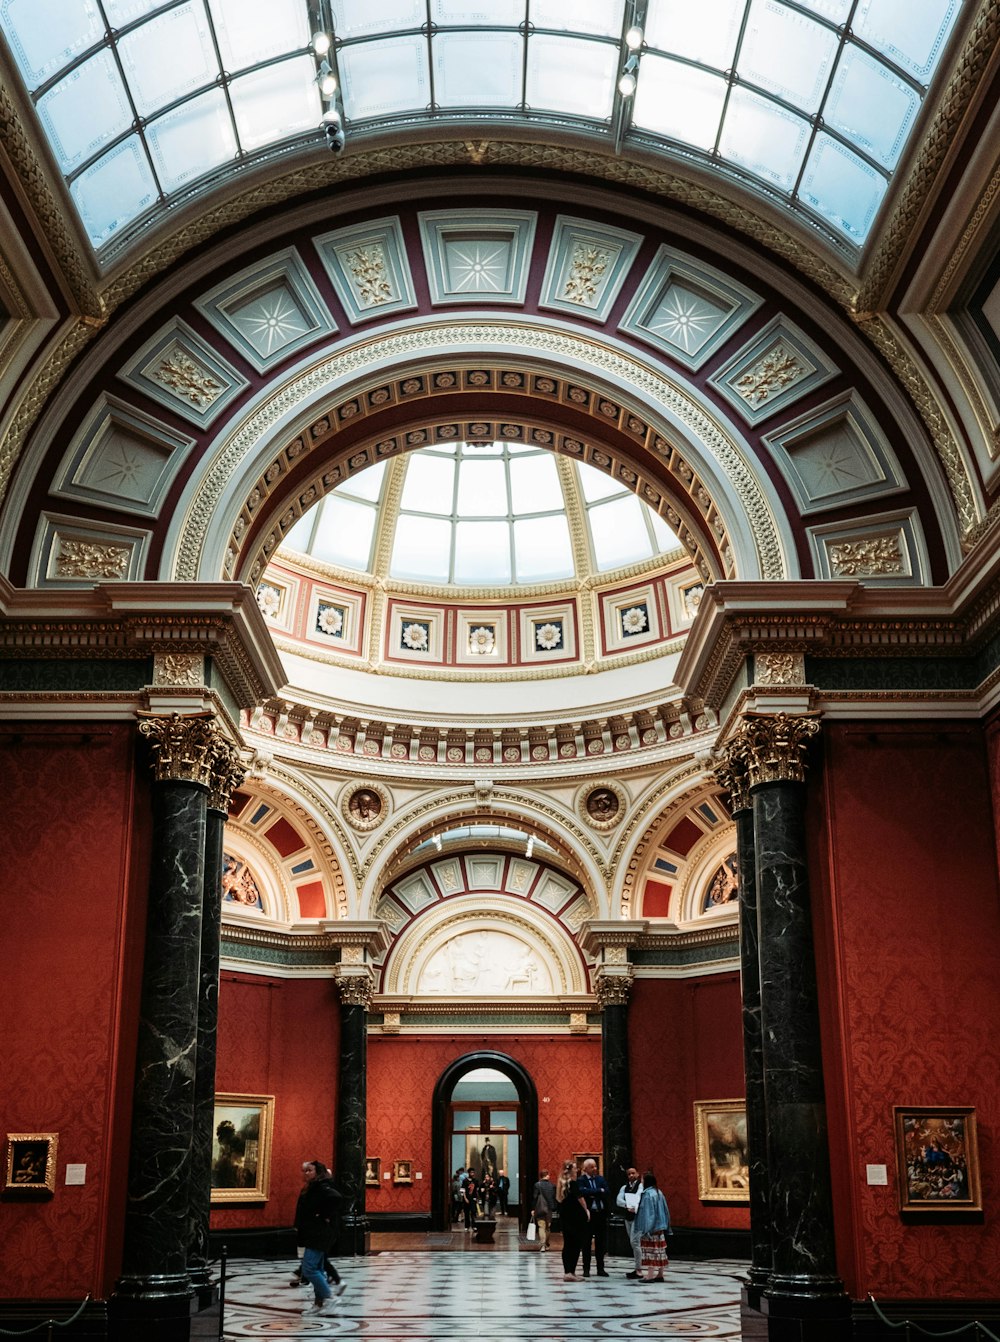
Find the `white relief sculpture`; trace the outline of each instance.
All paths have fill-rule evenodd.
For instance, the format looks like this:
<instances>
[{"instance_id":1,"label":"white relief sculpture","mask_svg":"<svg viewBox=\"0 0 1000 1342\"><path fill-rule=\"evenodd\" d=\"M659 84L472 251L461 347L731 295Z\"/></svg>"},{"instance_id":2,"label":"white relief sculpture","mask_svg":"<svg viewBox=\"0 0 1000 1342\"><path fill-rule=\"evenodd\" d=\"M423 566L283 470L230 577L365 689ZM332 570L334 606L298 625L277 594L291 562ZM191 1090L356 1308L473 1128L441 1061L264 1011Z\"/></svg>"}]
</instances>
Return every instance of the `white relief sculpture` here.
<instances>
[{"instance_id":1,"label":"white relief sculpture","mask_svg":"<svg viewBox=\"0 0 1000 1342\"><path fill-rule=\"evenodd\" d=\"M537 952L523 940L505 932L483 929L458 934L434 952L423 967L415 988L416 993L462 996L481 996L515 994L542 995L554 992L552 974Z\"/></svg>"}]
</instances>

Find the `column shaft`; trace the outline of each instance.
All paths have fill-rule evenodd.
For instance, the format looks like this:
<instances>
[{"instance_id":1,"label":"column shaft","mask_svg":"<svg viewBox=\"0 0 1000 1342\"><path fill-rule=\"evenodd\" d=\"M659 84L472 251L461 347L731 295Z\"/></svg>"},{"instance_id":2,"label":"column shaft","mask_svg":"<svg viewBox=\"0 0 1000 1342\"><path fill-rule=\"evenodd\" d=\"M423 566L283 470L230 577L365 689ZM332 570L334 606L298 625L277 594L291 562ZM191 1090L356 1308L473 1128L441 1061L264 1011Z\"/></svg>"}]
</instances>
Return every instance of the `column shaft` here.
<instances>
[{"instance_id":1,"label":"column shaft","mask_svg":"<svg viewBox=\"0 0 1000 1342\"><path fill-rule=\"evenodd\" d=\"M826 1299L843 1297L843 1287L836 1274L831 1191L817 991L808 880L805 857L804 785L795 781L767 782L752 788L760 963L761 1035L767 1125L772 1261L772 1274L765 1291L766 1299Z\"/></svg>"},{"instance_id":2,"label":"column shaft","mask_svg":"<svg viewBox=\"0 0 1000 1342\"><path fill-rule=\"evenodd\" d=\"M628 1007L626 1002L605 1005L602 1015L602 1069L604 1174L615 1193L624 1181L625 1171L632 1162L631 1108L628 1045Z\"/></svg>"},{"instance_id":3,"label":"column shaft","mask_svg":"<svg viewBox=\"0 0 1000 1342\"><path fill-rule=\"evenodd\" d=\"M190 1295L187 1269L190 1165L195 1086L202 906L204 880L207 788L191 782L168 780L153 784L152 864L138 1039L122 1275L116 1293L138 1299Z\"/></svg>"},{"instance_id":4,"label":"column shaft","mask_svg":"<svg viewBox=\"0 0 1000 1342\"><path fill-rule=\"evenodd\" d=\"M366 1095L367 1063L367 1010L365 1005L343 1002L341 1009L341 1035L336 1134L336 1184L344 1199L343 1233L340 1246L341 1253L364 1254L367 1223L365 1215Z\"/></svg>"}]
</instances>

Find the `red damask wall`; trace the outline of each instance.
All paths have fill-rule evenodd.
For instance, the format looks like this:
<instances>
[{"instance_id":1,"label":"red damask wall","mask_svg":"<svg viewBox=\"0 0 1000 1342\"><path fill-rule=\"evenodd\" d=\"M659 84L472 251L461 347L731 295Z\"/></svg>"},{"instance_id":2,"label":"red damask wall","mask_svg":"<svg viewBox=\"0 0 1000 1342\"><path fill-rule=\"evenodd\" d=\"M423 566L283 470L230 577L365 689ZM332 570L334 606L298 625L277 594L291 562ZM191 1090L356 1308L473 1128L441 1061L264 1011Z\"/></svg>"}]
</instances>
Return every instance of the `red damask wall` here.
<instances>
[{"instance_id":1,"label":"red damask wall","mask_svg":"<svg viewBox=\"0 0 1000 1342\"><path fill-rule=\"evenodd\" d=\"M291 1226L296 1199L301 1186L301 1161L315 1158L333 1164L340 1020L338 999L332 980L279 979L225 972L221 977L216 1092L275 1096L275 1104L269 1201L262 1204L212 1208L212 1229Z\"/></svg>"},{"instance_id":2,"label":"red damask wall","mask_svg":"<svg viewBox=\"0 0 1000 1342\"><path fill-rule=\"evenodd\" d=\"M136 869L133 856L148 851L148 792L145 778L134 779L134 735L131 726L99 725L75 731L66 726L23 724L0 740L6 804L3 901L4 961L0 1001L2 1019L0 1129L4 1133L58 1133L56 1185L53 1197L18 1201L6 1194L0 1213L0 1290L5 1297L106 1297L119 1272L140 973L148 871ZM66 1186L66 1164L86 1165L85 1184Z\"/></svg>"},{"instance_id":3,"label":"red damask wall","mask_svg":"<svg viewBox=\"0 0 1000 1342\"><path fill-rule=\"evenodd\" d=\"M521 1065L534 1080L539 1100L539 1166L556 1173L562 1160L575 1153L601 1150L601 1039L589 1036L496 1036L370 1036L368 1043L368 1155L380 1157L383 1171L391 1170L393 1160L412 1159L414 1172L421 1172L424 1179L398 1188L383 1179L381 1190L368 1189L367 1212L429 1212L431 1205L431 1128L432 1098L436 1083L449 1065L469 1053L486 1050L505 1054Z\"/></svg>"},{"instance_id":4,"label":"red damask wall","mask_svg":"<svg viewBox=\"0 0 1000 1342\"><path fill-rule=\"evenodd\" d=\"M831 1132L839 1270L854 1298L995 1298L1000 1277L1000 1223L994 1214L1000 1192L1000 1152L996 1141L1000 1116L1000 976L996 971L1000 935L994 821L987 756L982 731L975 725L939 724L921 729L892 724L863 727L831 724L824 729L825 763L809 773L811 857ZM898 1210L893 1133L893 1105L973 1105L977 1109L985 1218L962 1225L947 1217L924 1224L905 1223ZM888 1187L867 1186L867 1164L888 1166Z\"/></svg>"},{"instance_id":5,"label":"red damask wall","mask_svg":"<svg viewBox=\"0 0 1000 1342\"><path fill-rule=\"evenodd\" d=\"M673 1223L684 1226L714 1228L749 1227L749 1212L743 1204L703 1203L698 1199L694 1114L694 1101L741 1098L745 1095L742 1044L742 1011L739 976L732 973L698 979L635 980L629 1010L630 1062L635 1163L640 1170L652 1167L668 1200Z\"/></svg>"}]
</instances>

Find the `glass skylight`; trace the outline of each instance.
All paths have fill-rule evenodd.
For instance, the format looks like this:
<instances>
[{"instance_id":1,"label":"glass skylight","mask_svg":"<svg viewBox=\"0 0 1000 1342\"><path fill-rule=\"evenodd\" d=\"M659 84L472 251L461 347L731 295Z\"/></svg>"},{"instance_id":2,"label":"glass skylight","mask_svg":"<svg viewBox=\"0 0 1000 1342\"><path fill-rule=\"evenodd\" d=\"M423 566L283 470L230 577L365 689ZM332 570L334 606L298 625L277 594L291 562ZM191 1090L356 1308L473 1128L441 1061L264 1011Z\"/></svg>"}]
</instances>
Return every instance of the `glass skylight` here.
<instances>
[{"instance_id":1,"label":"glass skylight","mask_svg":"<svg viewBox=\"0 0 1000 1342\"><path fill-rule=\"evenodd\" d=\"M633 9L622 0L343 0L331 0L334 42L327 58L338 76L347 137L415 122L517 119L571 126L627 148L632 143L698 158L762 185L776 198L859 247L869 234L965 0L699 0L649 0L632 97L617 86L629 54L623 40ZM0 0L0 27L93 245L99 250L138 221L151 220L175 198L283 145L325 143L318 128L325 104L317 85L309 0Z\"/></svg>"},{"instance_id":2,"label":"glass skylight","mask_svg":"<svg viewBox=\"0 0 1000 1342\"><path fill-rule=\"evenodd\" d=\"M670 527L632 492L594 467L567 462L574 484L567 496L555 456L546 450L499 442L481 445L454 443L413 451L393 466L403 476L398 505L391 516L386 516L386 462L366 470L337 488L297 523L284 541L287 548L345 569L364 572L372 570L378 536L389 538L388 576L403 581L490 587L562 581L608 571L678 551L681 545ZM574 555L569 516L580 516L589 539L587 556Z\"/></svg>"}]
</instances>

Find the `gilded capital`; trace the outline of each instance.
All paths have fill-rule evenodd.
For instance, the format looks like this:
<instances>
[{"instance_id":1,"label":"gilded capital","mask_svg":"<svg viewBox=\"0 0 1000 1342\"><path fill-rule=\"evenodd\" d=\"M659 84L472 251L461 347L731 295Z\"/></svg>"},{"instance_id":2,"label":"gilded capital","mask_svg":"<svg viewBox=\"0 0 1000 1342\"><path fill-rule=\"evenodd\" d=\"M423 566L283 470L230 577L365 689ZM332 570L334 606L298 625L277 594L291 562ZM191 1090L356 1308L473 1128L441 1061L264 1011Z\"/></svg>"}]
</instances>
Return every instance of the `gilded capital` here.
<instances>
[{"instance_id":1,"label":"gilded capital","mask_svg":"<svg viewBox=\"0 0 1000 1342\"><path fill-rule=\"evenodd\" d=\"M227 813L233 792L241 785L247 775L247 768L240 759L237 748L229 742L220 738L210 764L211 774L209 786L210 790L209 806L215 810Z\"/></svg>"},{"instance_id":2,"label":"gilded capital","mask_svg":"<svg viewBox=\"0 0 1000 1342\"><path fill-rule=\"evenodd\" d=\"M745 760L747 787L751 788L759 784L779 781L804 782L805 774L804 754L808 738L820 732L820 724L818 716L779 714L771 715L747 714L730 747Z\"/></svg>"},{"instance_id":3,"label":"gilded capital","mask_svg":"<svg viewBox=\"0 0 1000 1342\"><path fill-rule=\"evenodd\" d=\"M229 743L217 728L213 713L199 713L183 715L176 712L168 716L140 715L139 732L149 740L153 756L152 765L156 782L183 781L197 783L211 789L214 761L220 748L229 748Z\"/></svg>"},{"instance_id":4,"label":"gilded capital","mask_svg":"<svg viewBox=\"0 0 1000 1342\"><path fill-rule=\"evenodd\" d=\"M601 1009L611 1006L623 1006L628 1004L634 972L629 966L625 972L620 971L608 972L604 970L599 971L595 983L595 992Z\"/></svg>"},{"instance_id":5,"label":"gilded capital","mask_svg":"<svg viewBox=\"0 0 1000 1342\"><path fill-rule=\"evenodd\" d=\"M370 1009L374 988L371 973L366 971L360 974L354 973L338 974L335 980L339 991L342 1005L347 1006L362 1006L366 1011Z\"/></svg>"},{"instance_id":6,"label":"gilded capital","mask_svg":"<svg viewBox=\"0 0 1000 1342\"><path fill-rule=\"evenodd\" d=\"M735 814L750 809L748 762L745 742L739 738L735 738L724 745L717 751L712 760L713 770L720 784L729 793L731 814Z\"/></svg>"}]
</instances>

